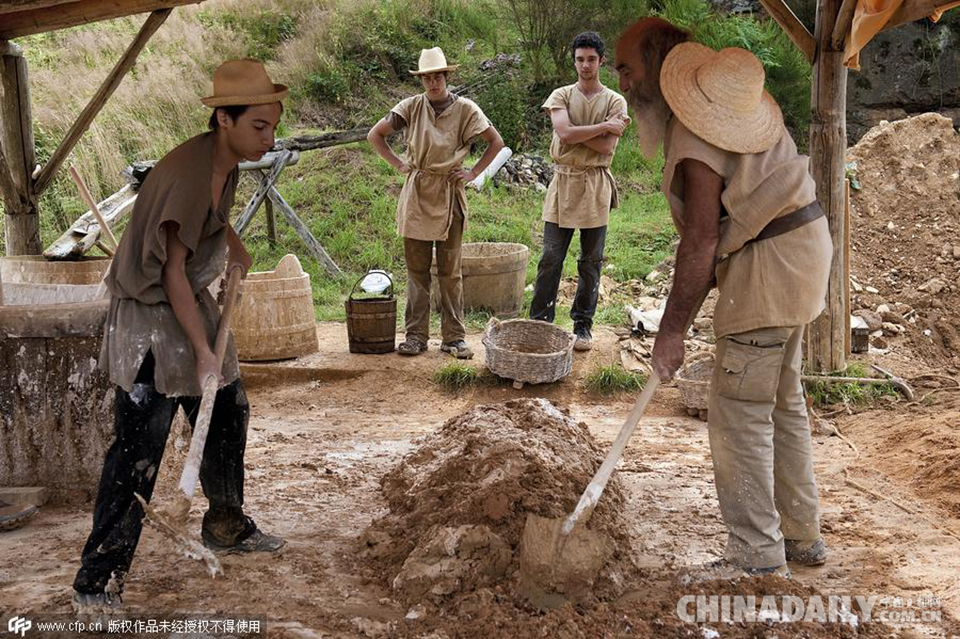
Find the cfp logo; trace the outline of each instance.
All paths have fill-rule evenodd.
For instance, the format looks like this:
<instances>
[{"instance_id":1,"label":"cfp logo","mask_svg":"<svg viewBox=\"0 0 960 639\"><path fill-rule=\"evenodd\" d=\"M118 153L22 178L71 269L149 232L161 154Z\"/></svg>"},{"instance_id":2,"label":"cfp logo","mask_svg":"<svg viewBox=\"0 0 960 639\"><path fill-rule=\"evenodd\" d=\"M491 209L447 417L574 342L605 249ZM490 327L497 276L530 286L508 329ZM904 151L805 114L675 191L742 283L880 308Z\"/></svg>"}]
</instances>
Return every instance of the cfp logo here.
<instances>
[{"instance_id":1,"label":"cfp logo","mask_svg":"<svg viewBox=\"0 0 960 639\"><path fill-rule=\"evenodd\" d=\"M26 618L22 618L17 616L10 619L8 623L8 631L14 634L20 633L21 637L25 636L27 630L32 627L32 622Z\"/></svg>"}]
</instances>

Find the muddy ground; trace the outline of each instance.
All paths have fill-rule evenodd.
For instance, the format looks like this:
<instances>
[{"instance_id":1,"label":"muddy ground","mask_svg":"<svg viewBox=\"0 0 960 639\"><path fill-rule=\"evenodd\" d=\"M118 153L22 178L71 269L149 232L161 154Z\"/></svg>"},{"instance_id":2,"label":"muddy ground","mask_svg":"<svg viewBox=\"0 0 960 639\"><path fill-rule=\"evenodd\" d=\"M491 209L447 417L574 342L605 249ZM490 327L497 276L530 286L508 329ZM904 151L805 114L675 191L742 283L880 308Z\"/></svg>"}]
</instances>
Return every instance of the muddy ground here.
<instances>
[{"instance_id":1,"label":"muddy ground","mask_svg":"<svg viewBox=\"0 0 960 639\"><path fill-rule=\"evenodd\" d=\"M124 602L129 615L145 619L165 615L255 616L264 620L268 636L298 638L368 636L502 636L614 636L669 637L798 636L783 625L739 627L679 623L673 611L652 609L645 602L676 589L675 574L684 567L718 557L725 538L714 491L705 424L684 414L677 389L666 387L655 399L617 470L623 481L635 563L646 577L622 598L606 606L593 625L590 610L567 610L561 623L521 605L507 605L481 625L461 617L446 619L433 607L411 612L392 597L390 588L360 564L358 537L386 508L378 480L415 447L415 440L473 406L521 397L543 397L570 411L605 446L613 440L631 406L631 397L601 398L584 391L582 379L595 365L620 361L614 334L601 328L594 351L576 355L574 373L559 384L515 390L508 385L481 384L454 395L432 384L430 375L447 360L433 341L429 353L417 358L349 355L344 325L320 325L321 353L291 363L246 365L243 372L252 408L247 456L246 508L263 529L286 537L289 545L277 556L226 556L226 578L211 581L198 564L176 557L154 530L146 529L127 583ZM837 636L960 637L960 470L957 459L960 406L957 393L938 393L920 406L885 405L871 412L840 418L837 423L846 438L817 435L814 448L822 505L823 534L832 554L825 567L793 569L794 587L829 595L852 594L939 598L942 623L893 624L868 632L837 626ZM23 529L0 535L0 619L67 614L80 549L90 526L92 504L47 507ZM187 445L186 437L171 435L154 500L163 503L173 492ZM195 503L190 522L197 535L205 503ZM483 363L479 334L468 339Z\"/></svg>"}]
</instances>

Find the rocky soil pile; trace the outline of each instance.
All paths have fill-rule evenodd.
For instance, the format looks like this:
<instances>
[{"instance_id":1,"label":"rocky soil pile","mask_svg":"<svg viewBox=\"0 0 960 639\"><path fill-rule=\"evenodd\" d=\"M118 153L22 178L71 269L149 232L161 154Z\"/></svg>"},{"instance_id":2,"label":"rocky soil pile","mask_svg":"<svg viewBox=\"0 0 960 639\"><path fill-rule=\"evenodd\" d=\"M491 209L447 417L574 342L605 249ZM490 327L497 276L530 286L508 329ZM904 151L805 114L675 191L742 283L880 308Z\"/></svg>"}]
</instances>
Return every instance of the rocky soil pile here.
<instances>
[{"instance_id":1,"label":"rocky soil pile","mask_svg":"<svg viewBox=\"0 0 960 639\"><path fill-rule=\"evenodd\" d=\"M847 154L860 189L852 191L851 234L852 306L856 314L863 316L872 330L872 345L876 348L906 349L919 360L938 365L960 362L960 139L949 118L930 113L874 127Z\"/></svg>"}]
</instances>

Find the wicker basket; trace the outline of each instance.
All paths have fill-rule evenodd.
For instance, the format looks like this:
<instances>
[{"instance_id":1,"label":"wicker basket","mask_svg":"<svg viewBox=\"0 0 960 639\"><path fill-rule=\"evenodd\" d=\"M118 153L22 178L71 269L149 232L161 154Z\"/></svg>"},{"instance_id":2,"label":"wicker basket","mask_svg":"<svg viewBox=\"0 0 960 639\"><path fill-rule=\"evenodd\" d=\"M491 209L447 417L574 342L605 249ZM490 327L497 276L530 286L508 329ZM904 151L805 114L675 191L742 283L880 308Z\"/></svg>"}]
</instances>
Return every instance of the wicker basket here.
<instances>
[{"instance_id":1,"label":"wicker basket","mask_svg":"<svg viewBox=\"0 0 960 639\"><path fill-rule=\"evenodd\" d=\"M681 402L691 416L697 416L706 422L709 402L709 390L714 367L714 354L705 354L687 364L678 374L676 378L681 397Z\"/></svg>"},{"instance_id":2,"label":"wicker basket","mask_svg":"<svg viewBox=\"0 0 960 639\"><path fill-rule=\"evenodd\" d=\"M535 320L518 319L502 321L492 317L482 339L486 354L486 364L489 370L500 377L514 380L514 388L521 388L524 383L536 384L558 381L570 373L572 369L574 336L551 323Z\"/></svg>"}]
</instances>

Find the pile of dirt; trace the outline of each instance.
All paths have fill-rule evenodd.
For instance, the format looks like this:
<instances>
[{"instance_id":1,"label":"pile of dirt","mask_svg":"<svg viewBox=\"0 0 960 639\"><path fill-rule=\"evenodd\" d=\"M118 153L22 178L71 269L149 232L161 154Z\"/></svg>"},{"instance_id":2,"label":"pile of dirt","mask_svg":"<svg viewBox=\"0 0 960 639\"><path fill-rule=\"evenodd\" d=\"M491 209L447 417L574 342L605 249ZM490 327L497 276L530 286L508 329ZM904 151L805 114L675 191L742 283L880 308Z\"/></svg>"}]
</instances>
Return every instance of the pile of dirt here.
<instances>
[{"instance_id":1,"label":"pile of dirt","mask_svg":"<svg viewBox=\"0 0 960 639\"><path fill-rule=\"evenodd\" d=\"M596 443L585 424L575 422L568 414L544 399L521 399L500 404L479 406L445 423L441 429L420 441L419 447L383 478L380 486L390 512L373 523L361 537L365 555L398 599L409 605L425 601L437 603L498 584L514 584L518 576L521 537L528 512L557 519L572 511L585 487L603 459L604 450ZM607 600L620 594L629 566L629 543L622 518L624 495L619 479L613 476L589 523L589 529L609 537L613 551L594 586L593 596Z\"/></svg>"},{"instance_id":2,"label":"pile of dirt","mask_svg":"<svg viewBox=\"0 0 960 639\"><path fill-rule=\"evenodd\" d=\"M851 234L853 310L871 311L873 315L874 347L905 350L917 359L942 366L945 358L960 362L960 139L950 119L934 113L929 113L874 127L847 154L860 189L852 190Z\"/></svg>"}]
</instances>

